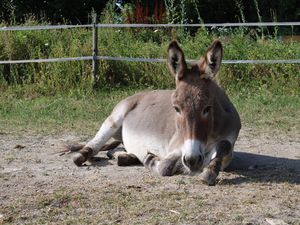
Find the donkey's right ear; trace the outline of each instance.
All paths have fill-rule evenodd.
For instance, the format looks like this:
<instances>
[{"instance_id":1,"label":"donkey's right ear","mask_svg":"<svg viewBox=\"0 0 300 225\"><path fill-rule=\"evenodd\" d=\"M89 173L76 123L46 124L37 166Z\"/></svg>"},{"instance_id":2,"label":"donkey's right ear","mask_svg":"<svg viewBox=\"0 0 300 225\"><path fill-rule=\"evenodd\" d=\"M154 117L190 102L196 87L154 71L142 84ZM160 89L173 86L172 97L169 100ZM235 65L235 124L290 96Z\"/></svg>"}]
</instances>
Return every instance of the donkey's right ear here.
<instances>
[{"instance_id":1,"label":"donkey's right ear","mask_svg":"<svg viewBox=\"0 0 300 225\"><path fill-rule=\"evenodd\" d=\"M208 49L205 55L199 60L198 64L200 71L200 76L201 78L210 79L214 77L216 75L220 68L222 59L223 52L223 48L221 43L219 40L215 40L212 44Z\"/></svg>"},{"instance_id":2,"label":"donkey's right ear","mask_svg":"<svg viewBox=\"0 0 300 225\"><path fill-rule=\"evenodd\" d=\"M175 76L176 79L180 79L183 78L187 65L184 56L183 52L176 41L174 40L169 44L168 51L168 57L167 61L169 69L172 75Z\"/></svg>"}]
</instances>

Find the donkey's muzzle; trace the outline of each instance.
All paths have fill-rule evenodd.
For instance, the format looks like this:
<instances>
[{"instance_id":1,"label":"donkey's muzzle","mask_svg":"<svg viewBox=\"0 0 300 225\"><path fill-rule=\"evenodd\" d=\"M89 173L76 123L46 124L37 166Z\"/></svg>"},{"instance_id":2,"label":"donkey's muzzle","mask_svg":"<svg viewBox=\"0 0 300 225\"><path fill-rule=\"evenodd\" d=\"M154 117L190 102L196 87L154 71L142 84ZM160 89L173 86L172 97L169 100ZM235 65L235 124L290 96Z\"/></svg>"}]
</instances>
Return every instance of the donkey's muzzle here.
<instances>
[{"instance_id":1,"label":"donkey's muzzle","mask_svg":"<svg viewBox=\"0 0 300 225\"><path fill-rule=\"evenodd\" d=\"M191 171L195 171L199 170L202 166L204 158L202 155L197 155L199 156L183 156L183 159L182 159L185 166L187 166Z\"/></svg>"}]
</instances>

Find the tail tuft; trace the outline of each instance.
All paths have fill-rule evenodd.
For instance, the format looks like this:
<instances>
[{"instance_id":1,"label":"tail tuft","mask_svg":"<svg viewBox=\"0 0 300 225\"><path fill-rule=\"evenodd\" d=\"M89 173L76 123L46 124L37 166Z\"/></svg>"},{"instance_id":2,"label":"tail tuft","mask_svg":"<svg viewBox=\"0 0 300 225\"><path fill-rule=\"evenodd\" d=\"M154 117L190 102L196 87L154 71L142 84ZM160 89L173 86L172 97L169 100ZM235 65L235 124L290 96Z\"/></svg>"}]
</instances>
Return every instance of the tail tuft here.
<instances>
[{"instance_id":1,"label":"tail tuft","mask_svg":"<svg viewBox=\"0 0 300 225\"><path fill-rule=\"evenodd\" d=\"M59 147L60 150L54 153L55 154L59 154L59 156L61 156L65 154L74 153L72 152L77 152L82 149L85 145L83 144L64 144Z\"/></svg>"}]
</instances>

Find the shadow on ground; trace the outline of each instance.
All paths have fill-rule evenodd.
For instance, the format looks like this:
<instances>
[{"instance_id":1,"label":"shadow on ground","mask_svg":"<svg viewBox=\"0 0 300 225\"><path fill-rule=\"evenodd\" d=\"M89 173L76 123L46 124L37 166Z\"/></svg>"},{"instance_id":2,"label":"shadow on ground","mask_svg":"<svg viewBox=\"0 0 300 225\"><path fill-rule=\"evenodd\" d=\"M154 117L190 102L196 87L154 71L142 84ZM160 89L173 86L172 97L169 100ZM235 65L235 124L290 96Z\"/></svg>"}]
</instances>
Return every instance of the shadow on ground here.
<instances>
[{"instance_id":1,"label":"shadow on ground","mask_svg":"<svg viewBox=\"0 0 300 225\"><path fill-rule=\"evenodd\" d=\"M230 165L226 170L231 173L235 173L242 176L237 177L233 179L226 179L221 183L226 184L236 184L252 182L263 182L280 183L285 182L293 184L300 184L300 160L276 157L264 155L242 152L235 152L234 158Z\"/></svg>"},{"instance_id":2,"label":"shadow on ground","mask_svg":"<svg viewBox=\"0 0 300 225\"><path fill-rule=\"evenodd\" d=\"M88 161L91 163L91 166L99 167L103 167L113 165L108 158L95 156L93 157Z\"/></svg>"},{"instance_id":3,"label":"shadow on ground","mask_svg":"<svg viewBox=\"0 0 300 225\"><path fill-rule=\"evenodd\" d=\"M281 183L300 184L300 160L296 159L283 158L252 153L240 152L235 151L233 160L225 172L231 173L239 175L233 178L228 178L222 179L220 185L231 185L245 183ZM110 166L114 165L110 159L106 157L99 157L97 156L88 161L91 163L91 166L100 167Z\"/></svg>"}]
</instances>

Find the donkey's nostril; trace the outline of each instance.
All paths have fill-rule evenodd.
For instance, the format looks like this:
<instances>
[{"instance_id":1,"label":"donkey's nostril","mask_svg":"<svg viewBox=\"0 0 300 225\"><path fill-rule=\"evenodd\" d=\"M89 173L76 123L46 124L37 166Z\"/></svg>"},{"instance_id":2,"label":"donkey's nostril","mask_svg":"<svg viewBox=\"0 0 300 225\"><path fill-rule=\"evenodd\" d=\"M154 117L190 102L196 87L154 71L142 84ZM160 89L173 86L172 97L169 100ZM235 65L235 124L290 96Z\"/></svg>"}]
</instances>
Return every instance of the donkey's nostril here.
<instances>
[{"instance_id":1,"label":"donkey's nostril","mask_svg":"<svg viewBox=\"0 0 300 225\"><path fill-rule=\"evenodd\" d=\"M200 154L198 163L201 164L203 163L203 159L204 161L202 154L201 156Z\"/></svg>"},{"instance_id":2,"label":"donkey's nostril","mask_svg":"<svg viewBox=\"0 0 300 225\"><path fill-rule=\"evenodd\" d=\"M201 155L197 156L183 156L182 160L184 165L191 169L192 171L196 171L197 170L202 166L203 160L203 156Z\"/></svg>"},{"instance_id":3,"label":"donkey's nostril","mask_svg":"<svg viewBox=\"0 0 300 225\"><path fill-rule=\"evenodd\" d=\"M198 161L197 157L193 157L185 156L183 158L183 163L191 169L192 169L197 165Z\"/></svg>"}]
</instances>

